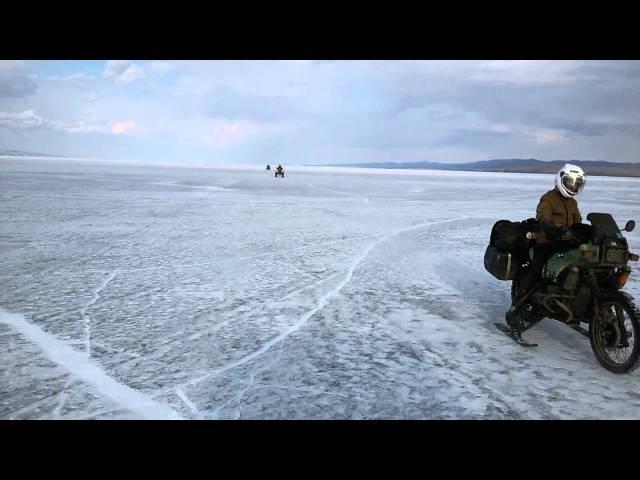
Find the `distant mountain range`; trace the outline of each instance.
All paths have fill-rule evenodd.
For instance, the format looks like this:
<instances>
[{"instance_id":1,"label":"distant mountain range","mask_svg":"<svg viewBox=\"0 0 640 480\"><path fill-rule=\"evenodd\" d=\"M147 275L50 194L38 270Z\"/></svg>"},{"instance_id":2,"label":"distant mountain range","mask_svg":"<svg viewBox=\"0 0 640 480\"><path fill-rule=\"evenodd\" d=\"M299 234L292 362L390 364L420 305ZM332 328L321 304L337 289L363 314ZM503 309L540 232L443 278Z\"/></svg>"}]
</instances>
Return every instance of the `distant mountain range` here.
<instances>
[{"instance_id":1,"label":"distant mountain range","mask_svg":"<svg viewBox=\"0 0 640 480\"><path fill-rule=\"evenodd\" d=\"M418 169L468 171L502 172L517 173L555 173L566 163L573 163L582 167L588 175L605 176L640 177L640 163L620 163L601 161L562 160L544 161L534 159L497 159L467 163L458 163L452 164L433 162L412 162L402 163L392 162L330 165L334 166L368 168L403 169Z\"/></svg>"},{"instance_id":2,"label":"distant mountain range","mask_svg":"<svg viewBox=\"0 0 640 480\"><path fill-rule=\"evenodd\" d=\"M587 175L623 177L640 177L640 163L621 163L601 161L562 160L544 161L531 158L527 159L498 159L466 163L414 162L406 162L402 163L396 162L343 164L319 165L320 166L395 169L419 169L461 171L499 172L514 173L555 173L566 163L573 163L579 165L586 171ZM65 158L65 156L21 151L17 150L0 149L0 156L27 157L50 157Z\"/></svg>"},{"instance_id":3,"label":"distant mountain range","mask_svg":"<svg viewBox=\"0 0 640 480\"><path fill-rule=\"evenodd\" d=\"M14 150L0 149L0 156L5 156L28 157L54 157L65 158L61 155L54 155L38 153L20 151L18 150Z\"/></svg>"}]
</instances>

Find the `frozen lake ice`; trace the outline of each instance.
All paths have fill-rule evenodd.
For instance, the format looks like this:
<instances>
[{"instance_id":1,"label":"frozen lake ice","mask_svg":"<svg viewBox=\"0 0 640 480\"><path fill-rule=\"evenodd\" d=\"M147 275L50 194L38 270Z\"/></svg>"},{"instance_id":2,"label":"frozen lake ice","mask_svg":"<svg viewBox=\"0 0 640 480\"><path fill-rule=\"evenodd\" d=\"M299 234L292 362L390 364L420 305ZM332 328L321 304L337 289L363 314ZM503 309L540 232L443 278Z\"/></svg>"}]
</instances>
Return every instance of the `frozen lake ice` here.
<instances>
[{"instance_id":1,"label":"frozen lake ice","mask_svg":"<svg viewBox=\"0 0 640 480\"><path fill-rule=\"evenodd\" d=\"M372 170L290 167L284 180L258 168L183 169L0 158L0 419L41 419L180 418L187 419L473 419L640 418L640 374L614 375L598 365L587 339L559 323L546 319L524 335L541 346L522 350L493 327L509 306L509 282L496 281L483 269L483 256L493 222L502 219L520 220L534 216L539 197L553 186L552 175ZM590 177L579 202L583 216L592 211L611 212L621 226L631 217L640 222L640 179ZM626 289L640 303L637 263ZM640 253L640 231L626 235L634 252Z\"/></svg>"}]
</instances>

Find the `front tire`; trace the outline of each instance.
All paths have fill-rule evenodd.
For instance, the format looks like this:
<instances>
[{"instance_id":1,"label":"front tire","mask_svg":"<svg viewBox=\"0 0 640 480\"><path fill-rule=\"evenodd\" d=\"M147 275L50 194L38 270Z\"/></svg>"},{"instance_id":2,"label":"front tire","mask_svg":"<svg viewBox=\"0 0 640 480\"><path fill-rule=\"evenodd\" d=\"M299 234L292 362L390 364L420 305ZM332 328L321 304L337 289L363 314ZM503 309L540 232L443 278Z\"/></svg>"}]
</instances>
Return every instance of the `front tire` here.
<instances>
[{"instance_id":1,"label":"front tire","mask_svg":"<svg viewBox=\"0 0 640 480\"><path fill-rule=\"evenodd\" d=\"M602 295L599 302L599 310L590 321L589 336L592 349L598 361L606 369L616 374L629 373L640 366L640 341L636 340L640 335L640 312L629 295L621 292L610 292Z\"/></svg>"}]
</instances>

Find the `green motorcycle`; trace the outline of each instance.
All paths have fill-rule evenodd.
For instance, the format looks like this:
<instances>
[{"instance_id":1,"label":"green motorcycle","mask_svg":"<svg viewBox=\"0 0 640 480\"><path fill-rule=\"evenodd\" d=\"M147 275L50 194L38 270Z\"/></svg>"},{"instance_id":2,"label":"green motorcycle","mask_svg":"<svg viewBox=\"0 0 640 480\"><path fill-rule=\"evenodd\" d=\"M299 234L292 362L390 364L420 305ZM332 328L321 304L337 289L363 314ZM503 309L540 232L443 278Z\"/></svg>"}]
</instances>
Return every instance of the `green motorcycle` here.
<instances>
[{"instance_id":1,"label":"green motorcycle","mask_svg":"<svg viewBox=\"0 0 640 480\"><path fill-rule=\"evenodd\" d=\"M507 251L490 244L485 253L485 268L497 278L504 280L512 280L512 306L510 313L517 315L524 332L546 317L566 324L589 338L593 352L602 366L613 373L629 373L640 365L640 342L634 341L640 334L640 313L631 296L622 291L631 273L629 261L638 261L639 256L630 252L627 241L621 232L632 232L636 224L631 219L621 231L610 214L592 213L586 216L591 225L581 224L582 229L577 233L570 228L555 243L552 248L553 253L546 263L539 283L523 297L516 300L515 292L519 291L519 282L528 271L531 261L530 249ZM588 330L582 328L581 323L588 323Z\"/></svg>"}]
</instances>

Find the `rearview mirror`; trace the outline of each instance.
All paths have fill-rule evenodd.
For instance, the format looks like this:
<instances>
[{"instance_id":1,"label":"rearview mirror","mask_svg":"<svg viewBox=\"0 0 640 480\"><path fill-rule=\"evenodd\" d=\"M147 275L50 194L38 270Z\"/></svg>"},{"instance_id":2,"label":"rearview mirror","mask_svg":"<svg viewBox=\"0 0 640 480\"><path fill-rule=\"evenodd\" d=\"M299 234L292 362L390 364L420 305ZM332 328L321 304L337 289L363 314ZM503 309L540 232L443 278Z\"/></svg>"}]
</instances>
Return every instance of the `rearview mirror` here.
<instances>
[{"instance_id":1,"label":"rearview mirror","mask_svg":"<svg viewBox=\"0 0 640 480\"><path fill-rule=\"evenodd\" d=\"M633 220L629 220L626 224L624 230L627 232L632 232L635 228L635 221Z\"/></svg>"}]
</instances>

